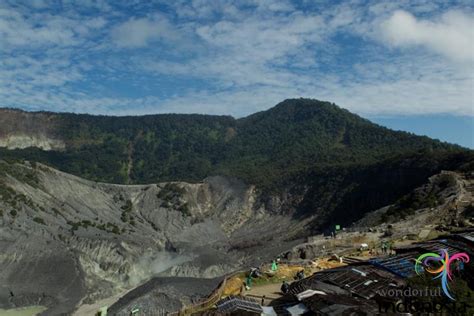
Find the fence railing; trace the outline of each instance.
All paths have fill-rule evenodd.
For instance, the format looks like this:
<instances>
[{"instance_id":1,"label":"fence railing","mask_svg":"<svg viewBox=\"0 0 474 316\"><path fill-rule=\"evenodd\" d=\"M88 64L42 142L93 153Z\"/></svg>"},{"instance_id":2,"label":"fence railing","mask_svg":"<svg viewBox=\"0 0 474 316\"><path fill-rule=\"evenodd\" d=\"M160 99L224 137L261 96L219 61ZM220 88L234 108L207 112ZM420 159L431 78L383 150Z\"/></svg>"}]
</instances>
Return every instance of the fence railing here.
<instances>
[{"instance_id":1,"label":"fence railing","mask_svg":"<svg viewBox=\"0 0 474 316\"><path fill-rule=\"evenodd\" d=\"M205 298L200 302L184 307L179 311L166 314L172 316L180 316L189 315L198 312L206 310L210 308L216 304L222 297L228 281L238 275L243 273L248 272L248 269L243 270L235 271L225 276L223 280L213 292L206 298ZM297 266L304 265L308 263L307 261L293 262L286 262L282 260L279 264L284 264L290 266ZM266 263L262 263L259 268L263 271L269 270L272 264Z\"/></svg>"}]
</instances>

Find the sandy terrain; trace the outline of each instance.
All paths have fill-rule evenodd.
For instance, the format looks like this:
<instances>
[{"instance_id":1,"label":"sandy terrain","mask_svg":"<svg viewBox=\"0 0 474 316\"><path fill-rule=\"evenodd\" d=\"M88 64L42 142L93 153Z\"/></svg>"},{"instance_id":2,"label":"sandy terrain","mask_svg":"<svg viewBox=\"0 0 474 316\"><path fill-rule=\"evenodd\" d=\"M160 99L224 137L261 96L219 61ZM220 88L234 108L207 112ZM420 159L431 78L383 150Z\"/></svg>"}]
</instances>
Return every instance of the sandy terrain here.
<instances>
[{"instance_id":1,"label":"sandy terrain","mask_svg":"<svg viewBox=\"0 0 474 316\"><path fill-rule=\"evenodd\" d=\"M98 301L93 304L86 304L82 305L74 312L73 316L86 316L95 315L95 314L100 308L105 306L109 307L113 305L114 303L118 301L119 298L125 295L128 291L129 290L125 290L115 295L105 299Z\"/></svg>"}]
</instances>

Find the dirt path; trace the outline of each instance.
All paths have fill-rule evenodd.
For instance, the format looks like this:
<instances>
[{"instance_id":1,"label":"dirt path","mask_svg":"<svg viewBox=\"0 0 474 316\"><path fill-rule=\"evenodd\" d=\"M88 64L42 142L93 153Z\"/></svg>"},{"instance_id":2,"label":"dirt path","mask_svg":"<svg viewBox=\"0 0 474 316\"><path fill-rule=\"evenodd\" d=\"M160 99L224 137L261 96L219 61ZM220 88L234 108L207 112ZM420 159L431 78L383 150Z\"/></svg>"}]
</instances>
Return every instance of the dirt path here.
<instances>
[{"instance_id":1,"label":"dirt path","mask_svg":"<svg viewBox=\"0 0 474 316\"><path fill-rule=\"evenodd\" d=\"M265 304L269 303L272 300L280 298L282 296L280 290L281 284L279 283L275 283L273 284L268 284L260 286L253 287L251 290L245 292L245 296L247 296L255 299L259 301L259 303L261 299L264 295L265 297Z\"/></svg>"}]
</instances>

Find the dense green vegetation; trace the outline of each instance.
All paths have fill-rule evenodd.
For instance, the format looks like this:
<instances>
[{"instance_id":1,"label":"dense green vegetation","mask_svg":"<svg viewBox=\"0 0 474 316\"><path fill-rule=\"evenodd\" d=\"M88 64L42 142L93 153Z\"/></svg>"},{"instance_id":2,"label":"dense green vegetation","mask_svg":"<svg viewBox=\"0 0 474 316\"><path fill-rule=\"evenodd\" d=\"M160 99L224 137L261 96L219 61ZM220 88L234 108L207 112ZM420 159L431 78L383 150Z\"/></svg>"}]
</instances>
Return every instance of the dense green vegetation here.
<instances>
[{"instance_id":1,"label":"dense green vegetation","mask_svg":"<svg viewBox=\"0 0 474 316\"><path fill-rule=\"evenodd\" d=\"M154 183L166 181L179 181L198 182L211 175L236 177L256 186L269 201L263 201L269 208L302 216L319 213L318 225L351 223L364 212L392 203L426 181L428 177L442 170L474 170L474 156L472 151L453 145L408 133L389 130L327 102L305 99L290 99L269 110L238 119L227 116L189 115L152 115L137 117L114 117L68 114L49 114L55 130L53 136L66 142L66 150L45 151L34 148L19 150L0 149L0 160L19 159L42 162L64 171L92 180L117 183ZM159 193L163 206L179 200L179 188L165 188ZM132 212L126 204L122 214L122 221L133 223ZM286 196L277 208L271 206L271 195L282 195ZM184 204L179 207L184 215L190 215L189 205ZM35 178L27 178L31 184L35 184Z\"/></svg>"},{"instance_id":2,"label":"dense green vegetation","mask_svg":"<svg viewBox=\"0 0 474 316\"><path fill-rule=\"evenodd\" d=\"M237 177L261 186L272 187L276 180L318 166L352 163L363 164L373 163L395 155L423 150L460 150L458 147L403 132L395 132L376 125L330 103L305 99L285 100L272 109L237 120L227 116L187 115L153 115L138 117L113 117L67 114L54 115L58 128L57 133L67 144L67 151L42 151L34 148L12 151L0 150L0 158L19 158L43 162L70 173L94 180L121 183L149 183L173 180L200 181L208 175L223 174Z\"/></svg>"}]
</instances>

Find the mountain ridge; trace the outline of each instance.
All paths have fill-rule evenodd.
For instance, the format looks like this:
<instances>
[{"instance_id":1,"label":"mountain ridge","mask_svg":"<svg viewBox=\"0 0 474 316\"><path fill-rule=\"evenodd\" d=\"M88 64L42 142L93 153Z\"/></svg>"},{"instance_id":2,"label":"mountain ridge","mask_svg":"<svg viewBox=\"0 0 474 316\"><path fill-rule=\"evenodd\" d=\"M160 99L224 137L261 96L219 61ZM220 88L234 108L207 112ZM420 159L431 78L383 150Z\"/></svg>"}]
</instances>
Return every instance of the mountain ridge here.
<instances>
[{"instance_id":1,"label":"mountain ridge","mask_svg":"<svg viewBox=\"0 0 474 316\"><path fill-rule=\"evenodd\" d=\"M230 116L219 116L195 114L162 114L139 116L97 116L82 114L13 111L9 117L0 111L0 155L11 158L24 158L49 164L61 170L93 180L120 183L149 183L174 180L199 181L207 176L222 174L243 179L249 183L265 186L280 175L268 179L258 170L269 168L280 173L286 168L303 169L310 165L352 161L357 162L365 161L372 162L392 156L394 152L412 153L429 148L436 150L465 150L459 146L404 132L393 131L373 123L329 102L307 99L287 99L270 109L237 119ZM96 161L99 166L93 166L92 161Z\"/></svg>"},{"instance_id":2,"label":"mountain ridge","mask_svg":"<svg viewBox=\"0 0 474 316\"><path fill-rule=\"evenodd\" d=\"M222 118L241 123L247 121L251 121L255 118L273 113L285 112L287 115L289 111L294 112L305 107L311 106L315 109L323 107L327 110L336 110L347 114L360 121L372 126L382 128L388 131L394 132L407 135L419 137L458 147L462 146L434 139L423 135L419 135L409 132L391 129L373 122L357 114L353 113L348 110L328 101L321 101L316 99L297 98L293 99L287 99L268 109L256 112L243 117L234 117L230 115L201 114L199 113L164 113L137 115L120 115L79 113L71 112L58 112L41 110L35 111L31 111L18 108L4 107L0 107L0 113L12 113L38 115L63 116L91 118L96 119L132 119L130 118L143 119L161 117L206 118L215 119L222 119Z\"/></svg>"}]
</instances>

